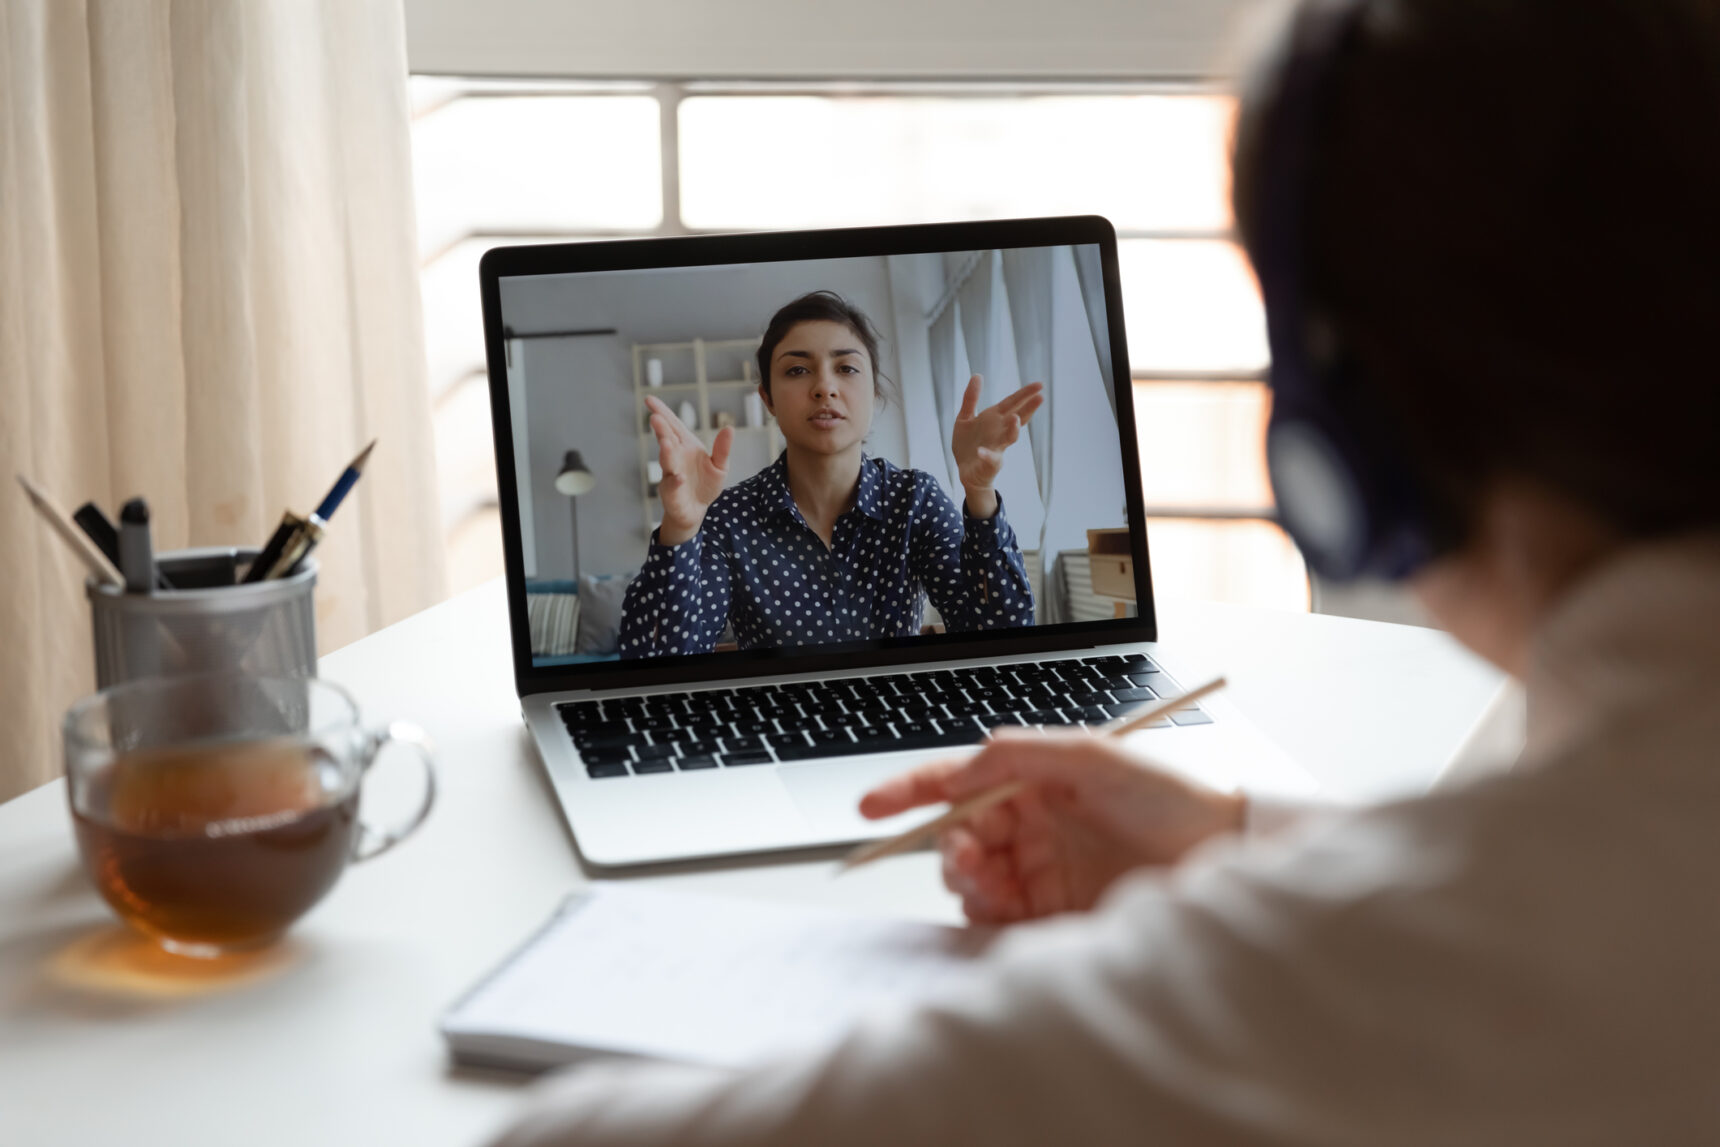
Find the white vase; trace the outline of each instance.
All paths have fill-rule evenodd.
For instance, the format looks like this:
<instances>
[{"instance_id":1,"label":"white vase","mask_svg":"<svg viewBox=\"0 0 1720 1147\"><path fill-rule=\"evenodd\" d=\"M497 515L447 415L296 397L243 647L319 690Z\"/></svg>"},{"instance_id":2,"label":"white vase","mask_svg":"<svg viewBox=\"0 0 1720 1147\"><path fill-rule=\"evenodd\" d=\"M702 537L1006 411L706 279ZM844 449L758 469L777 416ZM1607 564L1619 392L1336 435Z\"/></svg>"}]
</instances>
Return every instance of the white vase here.
<instances>
[{"instance_id":1,"label":"white vase","mask_svg":"<svg viewBox=\"0 0 1720 1147\"><path fill-rule=\"evenodd\" d=\"M648 358L645 364L646 383L652 387L660 387L663 383L663 365L661 360L656 358Z\"/></svg>"},{"instance_id":2,"label":"white vase","mask_svg":"<svg viewBox=\"0 0 1720 1147\"><path fill-rule=\"evenodd\" d=\"M755 428L764 426L764 406L761 395L755 391L746 395L745 404L746 426Z\"/></svg>"},{"instance_id":3,"label":"white vase","mask_svg":"<svg viewBox=\"0 0 1720 1147\"><path fill-rule=\"evenodd\" d=\"M698 420L696 408L690 400L685 400L680 405L678 412L681 422L690 430L698 430Z\"/></svg>"}]
</instances>

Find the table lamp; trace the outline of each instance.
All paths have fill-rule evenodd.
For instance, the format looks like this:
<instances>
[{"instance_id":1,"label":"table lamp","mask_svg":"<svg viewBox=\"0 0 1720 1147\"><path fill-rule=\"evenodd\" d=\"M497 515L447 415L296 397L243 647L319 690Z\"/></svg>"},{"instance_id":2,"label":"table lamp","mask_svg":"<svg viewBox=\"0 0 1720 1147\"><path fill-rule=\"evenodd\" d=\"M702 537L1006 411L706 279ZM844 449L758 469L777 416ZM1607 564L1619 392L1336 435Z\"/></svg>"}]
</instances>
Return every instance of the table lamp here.
<instances>
[{"instance_id":1,"label":"table lamp","mask_svg":"<svg viewBox=\"0 0 1720 1147\"><path fill-rule=\"evenodd\" d=\"M577 585L580 573L577 503L580 496L590 492L596 485L595 477L586 465L579 450L569 450L565 453L563 463L554 480L555 490L568 497L572 508L572 535L573 578Z\"/></svg>"}]
</instances>

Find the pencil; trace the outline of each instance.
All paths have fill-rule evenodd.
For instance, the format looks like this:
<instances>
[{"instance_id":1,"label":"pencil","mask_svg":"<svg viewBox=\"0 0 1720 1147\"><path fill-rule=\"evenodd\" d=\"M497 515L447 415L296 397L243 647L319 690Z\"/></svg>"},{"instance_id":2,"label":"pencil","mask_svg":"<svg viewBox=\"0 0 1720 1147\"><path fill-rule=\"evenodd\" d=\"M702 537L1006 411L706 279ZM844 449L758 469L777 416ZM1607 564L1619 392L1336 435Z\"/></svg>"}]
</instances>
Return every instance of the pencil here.
<instances>
[{"instance_id":1,"label":"pencil","mask_svg":"<svg viewBox=\"0 0 1720 1147\"><path fill-rule=\"evenodd\" d=\"M355 458L351 461L313 513L313 517L326 524L361 476L366 462L377 443L377 439L372 439Z\"/></svg>"},{"instance_id":2,"label":"pencil","mask_svg":"<svg viewBox=\"0 0 1720 1147\"><path fill-rule=\"evenodd\" d=\"M45 493L21 473L16 476L35 509L73 550L98 582L123 587L125 583L117 568L101 551L64 513Z\"/></svg>"},{"instance_id":3,"label":"pencil","mask_svg":"<svg viewBox=\"0 0 1720 1147\"><path fill-rule=\"evenodd\" d=\"M259 555L253 562L244 580L249 583L291 576L309 553L320 541L330 519L362 475L364 467L378 440L373 438L346 467L316 509L304 519L287 512Z\"/></svg>"},{"instance_id":4,"label":"pencil","mask_svg":"<svg viewBox=\"0 0 1720 1147\"><path fill-rule=\"evenodd\" d=\"M942 815L896 836L869 843L850 852L837 870L839 874L889 856L910 850L931 839L944 830L1017 795L1025 789L1025 782L1017 780L993 788L954 805ZM1119 737L1144 727L1226 686L1225 678L1219 677L1181 696L1115 719L1096 730L1102 736Z\"/></svg>"}]
</instances>

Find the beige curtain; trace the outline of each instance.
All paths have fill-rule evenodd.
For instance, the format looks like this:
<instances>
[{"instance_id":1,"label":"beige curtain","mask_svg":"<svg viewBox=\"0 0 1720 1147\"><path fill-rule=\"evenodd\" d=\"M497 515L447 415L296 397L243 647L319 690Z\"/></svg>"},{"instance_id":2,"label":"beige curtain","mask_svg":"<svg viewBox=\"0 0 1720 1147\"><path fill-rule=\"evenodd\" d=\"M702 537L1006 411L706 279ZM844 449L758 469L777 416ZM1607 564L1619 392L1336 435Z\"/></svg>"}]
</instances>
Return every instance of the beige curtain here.
<instances>
[{"instance_id":1,"label":"beige curtain","mask_svg":"<svg viewBox=\"0 0 1720 1147\"><path fill-rule=\"evenodd\" d=\"M0 0L0 534L0 800L59 774L58 716L94 682L81 568L33 515L11 473L27 472L69 509L91 498L110 510L134 494L150 500L158 550L190 545L262 543L284 508L307 512L364 441L381 439L362 480L322 544L317 620L324 653L424 607L444 596L411 198L404 24L398 0Z\"/></svg>"}]
</instances>

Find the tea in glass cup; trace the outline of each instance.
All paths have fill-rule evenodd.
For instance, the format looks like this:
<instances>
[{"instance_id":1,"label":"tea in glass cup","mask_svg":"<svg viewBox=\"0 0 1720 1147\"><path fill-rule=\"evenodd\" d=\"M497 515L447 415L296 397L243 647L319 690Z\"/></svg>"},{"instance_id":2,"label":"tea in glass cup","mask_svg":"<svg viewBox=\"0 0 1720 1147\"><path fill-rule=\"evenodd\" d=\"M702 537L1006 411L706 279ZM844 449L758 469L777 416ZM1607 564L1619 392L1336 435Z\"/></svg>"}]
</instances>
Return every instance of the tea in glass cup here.
<instances>
[{"instance_id":1,"label":"tea in glass cup","mask_svg":"<svg viewBox=\"0 0 1720 1147\"><path fill-rule=\"evenodd\" d=\"M377 733L361 726L356 705L342 689L317 679L224 673L144 680L112 688L81 701L69 711L64 728L69 799L80 852L99 891L122 919L180 955L209 956L272 944L333 886L349 860L369 859L395 844L423 822L435 795L429 755L423 736L404 724ZM406 825L385 832L366 826L359 815L360 784L382 748L395 741L417 749L426 777L423 800Z\"/></svg>"}]
</instances>

